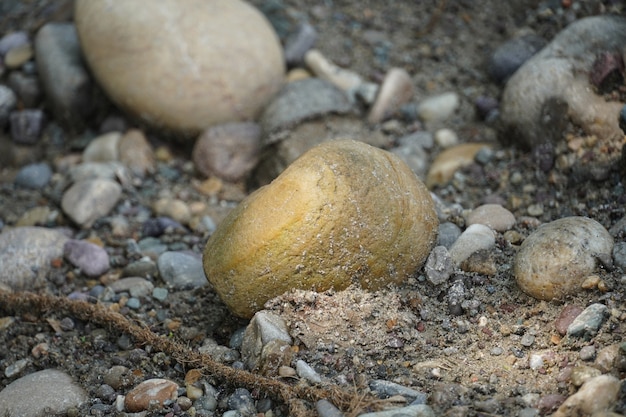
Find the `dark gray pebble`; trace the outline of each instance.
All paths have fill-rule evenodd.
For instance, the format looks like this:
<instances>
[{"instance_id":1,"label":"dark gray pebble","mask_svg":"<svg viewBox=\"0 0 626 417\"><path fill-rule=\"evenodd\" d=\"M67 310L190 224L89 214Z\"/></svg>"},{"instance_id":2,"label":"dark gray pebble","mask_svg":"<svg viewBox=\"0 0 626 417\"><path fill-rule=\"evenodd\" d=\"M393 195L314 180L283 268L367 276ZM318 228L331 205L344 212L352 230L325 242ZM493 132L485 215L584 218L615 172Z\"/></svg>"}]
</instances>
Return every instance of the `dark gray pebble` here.
<instances>
[{"instance_id":1,"label":"dark gray pebble","mask_svg":"<svg viewBox=\"0 0 626 417\"><path fill-rule=\"evenodd\" d=\"M624 271L626 271L626 242L618 242L614 245L612 253L614 264L620 268Z\"/></svg>"},{"instance_id":2,"label":"dark gray pebble","mask_svg":"<svg viewBox=\"0 0 626 417\"><path fill-rule=\"evenodd\" d=\"M257 413L254 401L250 393L247 389L241 388L237 388L230 396L228 399L228 407L232 410L239 411L243 417L255 417Z\"/></svg>"},{"instance_id":3,"label":"dark gray pebble","mask_svg":"<svg viewBox=\"0 0 626 417\"><path fill-rule=\"evenodd\" d=\"M351 112L353 108L345 93L330 83L317 78L310 78L293 82L287 84L265 109L260 122L265 135L263 145L266 146L279 141L285 136L283 131L289 129L303 121L330 114L345 114Z\"/></svg>"},{"instance_id":4,"label":"dark gray pebble","mask_svg":"<svg viewBox=\"0 0 626 417\"><path fill-rule=\"evenodd\" d=\"M137 244L141 254L144 255L159 255L167 251L168 248L167 245L162 242L158 239L153 237L147 237L140 240Z\"/></svg>"},{"instance_id":5,"label":"dark gray pebble","mask_svg":"<svg viewBox=\"0 0 626 417\"><path fill-rule=\"evenodd\" d=\"M511 39L499 46L493 53L490 58L488 66L488 71L491 77L496 81L502 83L506 81L520 67L531 57L546 45L546 40L533 34L526 35Z\"/></svg>"},{"instance_id":6,"label":"dark gray pebble","mask_svg":"<svg viewBox=\"0 0 626 417\"><path fill-rule=\"evenodd\" d=\"M483 120L490 122L497 118L499 102L496 98L489 96L480 96L475 99L474 104L476 108L479 117Z\"/></svg>"},{"instance_id":7,"label":"dark gray pebble","mask_svg":"<svg viewBox=\"0 0 626 417\"><path fill-rule=\"evenodd\" d=\"M454 244L462 232L460 228L455 224L451 222L444 222L439 225L438 232L438 240L437 245L446 247L448 250Z\"/></svg>"},{"instance_id":8,"label":"dark gray pebble","mask_svg":"<svg viewBox=\"0 0 626 417\"><path fill-rule=\"evenodd\" d=\"M116 393L114 389L109 385L105 384L101 384L95 391L95 393L96 397L106 401L112 401L116 398Z\"/></svg>"},{"instance_id":9,"label":"dark gray pebble","mask_svg":"<svg viewBox=\"0 0 626 417\"><path fill-rule=\"evenodd\" d=\"M12 111L9 117L10 121L11 133L12 138L15 143L20 144L32 145L39 141L44 121L44 115L42 111L38 109L28 109L30 110Z\"/></svg>"},{"instance_id":10,"label":"dark gray pebble","mask_svg":"<svg viewBox=\"0 0 626 417\"><path fill-rule=\"evenodd\" d=\"M142 228L142 232L143 236L158 237L162 235L169 230L183 230L181 231L187 230L180 223L168 217L157 217L159 218L149 219L143 223Z\"/></svg>"},{"instance_id":11,"label":"dark gray pebble","mask_svg":"<svg viewBox=\"0 0 626 417\"><path fill-rule=\"evenodd\" d=\"M303 22L299 26L296 32L288 37L285 43L284 53L286 61L289 66L296 66L302 63L306 52L312 48L317 40L318 34L314 27L307 22Z\"/></svg>"},{"instance_id":12,"label":"dark gray pebble","mask_svg":"<svg viewBox=\"0 0 626 417\"><path fill-rule=\"evenodd\" d=\"M12 71L9 75L7 81L8 86L13 90L25 108L32 108L37 106L41 99L41 91L38 78L36 75L27 75L20 71Z\"/></svg>"},{"instance_id":13,"label":"dark gray pebble","mask_svg":"<svg viewBox=\"0 0 626 417\"><path fill-rule=\"evenodd\" d=\"M137 261L132 262L125 266L122 272L122 277L135 277L150 278L155 277L158 271L157 267L155 262L148 258L143 258Z\"/></svg>"},{"instance_id":14,"label":"dark gray pebble","mask_svg":"<svg viewBox=\"0 0 626 417\"><path fill-rule=\"evenodd\" d=\"M8 122L11 111L13 111L17 103L17 98L15 94L11 89L4 85L0 85L0 128L4 128Z\"/></svg>"},{"instance_id":15,"label":"dark gray pebble","mask_svg":"<svg viewBox=\"0 0 626 417\"><path fill-rule=\"evenodd\" d=\"M50 167L47 163L43 162L28 165L20 169L17 174L14 181L15 185L25 188L32 189L39 189L48 184L52 176L52 171Z\"/></svg>"}]
</instances>

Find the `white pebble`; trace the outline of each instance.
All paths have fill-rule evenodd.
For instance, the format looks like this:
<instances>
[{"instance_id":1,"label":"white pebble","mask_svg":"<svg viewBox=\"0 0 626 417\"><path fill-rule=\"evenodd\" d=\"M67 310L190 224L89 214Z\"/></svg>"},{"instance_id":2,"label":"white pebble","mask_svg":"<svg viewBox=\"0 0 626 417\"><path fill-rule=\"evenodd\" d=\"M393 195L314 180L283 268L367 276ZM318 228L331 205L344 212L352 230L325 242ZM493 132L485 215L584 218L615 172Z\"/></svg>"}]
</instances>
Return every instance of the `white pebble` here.
<instances>
[{"instance_id":1,"label":"white pebble","mask_svg":"<svg viewBox=\"0 0 626 417\"><path fill-rule=\"evenodd\" d=\"M458 135L451 129L445 128L438 130L435 134L435 140L438 145L443 148L448 148L452 146L457 145L459 141Z\"/></svg>"},{"instance_id":2,"label":"white pebble","mask_svg":"<svg viewBox=\"0 0 626 417\"><path fill-rule=\"evenodd\" d=\"M529 361L529 365L531 369L536 370L542 367L543 367L544 363L543 358L541 354L531 354L530 357Z\"/></svg>"},{"instance_id":3,"label":"white pebble","mask_svg":"<svg viewBox=\"0 0 626 417\"><path fill-rule=\"evenodd\" d=\"M83 152L83 161L88 162L98 162L119 161L119 145L122 135L120 132L109 132L93 139L88 145Z\"/></svg>"},{"instance_id":4,"label":"white pebble","mask_svg":"<svg viewBox=\"0 0 626 417\"><path fill-rule=\"evenodd\" d=\"M351 71L340 67L336 65L327 58L317 49L311 49L304 55L304 60L308 68L319 78L328 81L344 91L355 90L363 81L360 75Z\"/></svg>"},{"instance_id":5,"label":"white pebble","mask_svg":"<svg viewBox=\"0 0 626 417\"><path fill-rule=\"evenodd\" d=\"M448 119L458 107L460 103L459 95L453 92L449 92L440 95L428 98L420 103L417 110L418 116L425 122L442 121Z\"/></svg>"},{"instance_id":6,"label":"white pebble","mask_svg":"<svg viewBox=\"0 0 626 417\"><path fill-rule=\"evenodd\" d=\"M450 255L454 263L458 266L471 255L479 250L488 249L495 245L495 235L492 229L487 226L480 224L473 224L468 227L455 242L450 249Z\"/></svg>"}]
</instances>

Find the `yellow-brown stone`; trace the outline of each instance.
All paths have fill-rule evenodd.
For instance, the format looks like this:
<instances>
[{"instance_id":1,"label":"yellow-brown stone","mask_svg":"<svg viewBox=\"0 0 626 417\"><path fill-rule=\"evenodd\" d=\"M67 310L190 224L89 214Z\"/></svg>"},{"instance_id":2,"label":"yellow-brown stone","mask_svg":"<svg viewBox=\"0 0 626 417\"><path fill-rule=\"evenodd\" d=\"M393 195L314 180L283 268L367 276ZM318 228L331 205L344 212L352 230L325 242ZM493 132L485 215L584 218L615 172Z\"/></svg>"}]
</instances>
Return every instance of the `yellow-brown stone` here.
<instances>
[{"instance_id":1,"label":"yellow-brown stone","mask_svg":"<svg viewBox=\"0 0 626 417\"><path fill-rule=\"evenodd\" d=\"M310 150L294 162L273 182L250 195L224 219L206 245L203 261L206 275L224 302L237 316L250 317L270 299L292 289L302 289L322 291L332 288L339 290L358 283L364 288L374 290L391 283L400 283L420 268L436 242L438 219L428 189L396 155L357 141L341 140L322 144Z\"/></svg>"}]
</instances>

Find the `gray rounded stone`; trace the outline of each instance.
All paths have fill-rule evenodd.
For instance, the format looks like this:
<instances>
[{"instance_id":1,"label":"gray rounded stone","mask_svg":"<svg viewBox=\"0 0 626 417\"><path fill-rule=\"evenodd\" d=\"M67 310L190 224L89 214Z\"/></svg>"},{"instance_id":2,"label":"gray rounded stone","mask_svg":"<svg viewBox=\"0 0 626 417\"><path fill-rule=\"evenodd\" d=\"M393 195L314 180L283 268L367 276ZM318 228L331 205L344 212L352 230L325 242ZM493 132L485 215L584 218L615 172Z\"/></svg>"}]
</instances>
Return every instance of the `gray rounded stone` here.
<instances>
[{"instance_id":1,"label":"gray rounded stone","mask_svg":"<svg viewBox=\"0 0 626 417\"><path fill-rule=\"evenodd\" d=\"M91 277L96 277L101 275L108 271L110 267L109 258L108 254L104 248L90 242L71 239L66 242L64 246L64 255L73 265L81 269L84 274Z\"/></svg>"},{"instance_id":2,"label":"gray rounded stone","mask_svg":"<svg viewBox=\"0 0 626 417\"><path fill-rule=\"evenodd\" d=\"M30 189L39 189L48 184L52 176L52 171L50 167L47 163L43 162L28 165L19 170L15 178L14 183L18 186Z\"/></svg>"},{"instance_id":3,"label":"gray rounded stone","mask_svg":"<svg viewBox=\"0 0 626 417\"><path fill-rule=\"evenodd\" d=\"M493 79L501 83L506 81L521 66L542 48L546 45L546 40L539 36L534 34L527 34L510 39L505 42L496 49L492 54L489 60L488 67L488 72Z\"/></svg>"},{"instance_id":4,"label":"gray rounded stone","mask_svg":"<svg viewBox=\"0 0 626 417\"><path fill-rule=\"evenodd\" d=\"M118 202L122 192L121 186L117 183L109 180L101 179L93 179L78 182L71 186L63 195L61 205L64 212L76 223L83 227L89 228L95 220L108 214Z\"/></svg>"},{"instance_id":5,"label":"gray rounded stone","mask_svg":"<svg viewBox=\"0 0 626 417\"><path fill-rule=\"evenodd\" d=\"M328 82L315 78L310 78L287 84L265 110L260 121L264 135L263 144L265 146L283 139L288 129L306 120L310 120L328 114L343 114L351 112L353 108L345 94L339 89Z\"/></svg>"},{"instance_id":6,"label":"gray rounded stone","mask_svg":"<svg viewBox=\"0 0 626 417\"><path fill-rule=\"evenodd\" d=\"M2 271L0 275L0 284L4 284L15 291L33 290L44 285L47 275L50 270L50 264L52 260L63 256L63 247L68 238L58 231L41 227L21 227L5 231L0 234L0 263Z\"/></svg>"},{"instance_id":7,"label":"gray rounded stone","mask_svg":"<svg viewBox=\"0 0 626 417\"><path fill-rule=\"evenodd\" d=\"M509 79L503 94L501 104L501 120L503 124L502 138L512 138L524 145L533 147L554 139L559 140L565 125L570 119L589 134L597 135L604 142L617 143L616 149L620 150L623 134L618 123L618 115L624 103L608 101L595 92L589 81L589 74L599 51L621 51L626 41L626 18L615 16L606 15L579 19L560 32L549 44L529 60Z\"/></svg>"},{"instance_id":8,"label":"gray rounded stone","mask_svg":"<svg viewBox=\"0 0 626 417\"><path fill-rule=\"evenodd\" d=\"M52 415L65 415L66 410L71 407L77 407L89 399L83 388L77 385L69 375L59 370L48 369L30 374L12 382L0 392L0 415L5 416L36 417L44 417Z\"/></svg>"},{"instance_id":9,"label":"gray rounded stone","mask_svg":"<svg viewBox=\"0 0 626 417\"><path fill-rule=\"evenodd\" d=\"M169 251L161 254L158 258L157 265L161 278L169 285L177 289L195 288L203 286L208 283L202 265L201 256L188 252L177 252Z\"/></svg>"}]
</instances>

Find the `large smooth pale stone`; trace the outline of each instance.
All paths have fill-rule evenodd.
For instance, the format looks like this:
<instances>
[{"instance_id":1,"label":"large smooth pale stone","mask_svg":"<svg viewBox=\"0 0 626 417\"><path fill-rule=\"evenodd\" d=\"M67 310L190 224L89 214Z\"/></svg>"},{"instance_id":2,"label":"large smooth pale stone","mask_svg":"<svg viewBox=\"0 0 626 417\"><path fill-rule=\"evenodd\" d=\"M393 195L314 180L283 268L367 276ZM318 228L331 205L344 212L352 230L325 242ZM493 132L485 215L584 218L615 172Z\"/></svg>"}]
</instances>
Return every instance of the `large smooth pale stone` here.
<instances>
[{"instance_id":1,"label":"large smooth pale stone","mask_svg":"<svg viewBox=\"0 0 626 417\"><path fill-rule=\"evenodd\" d=\"M322 291L332 288L341 290L356 282L366 289L374 290L391 283L399 283L419 270L436 241L438 221L433 202L426 187L399 158L390 153L357 141L342 140L325 143L310 150L292 164L271 183L252 194L228 215L208 241L203 258L205 273L224 302L237 316L250 317L270 299L292 289L304 289Z\"/></svg>"},{"instance_id":2,"label":"large smooth pale stone","mask_svg":"<svg viewBox=\"0 0 626 417\"><path fill-rule=\"evenodd\" d=\"M168 0L129 0L112 2L104 0L77 0L75 10L75 22L85 57L96 78L112 100L131 113L152 124L187 134L196 134L213 124L254 119L272 96L278 91L283 81L285 68L281 45L270 24L260 12L245 2L237 0L188 0L184 1Z\"/></svg>"}]
</instances>

